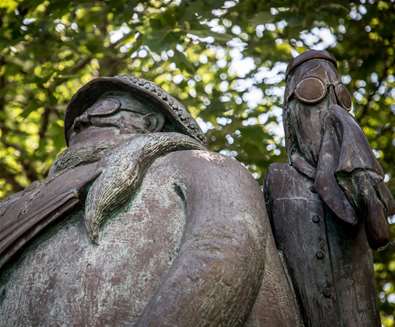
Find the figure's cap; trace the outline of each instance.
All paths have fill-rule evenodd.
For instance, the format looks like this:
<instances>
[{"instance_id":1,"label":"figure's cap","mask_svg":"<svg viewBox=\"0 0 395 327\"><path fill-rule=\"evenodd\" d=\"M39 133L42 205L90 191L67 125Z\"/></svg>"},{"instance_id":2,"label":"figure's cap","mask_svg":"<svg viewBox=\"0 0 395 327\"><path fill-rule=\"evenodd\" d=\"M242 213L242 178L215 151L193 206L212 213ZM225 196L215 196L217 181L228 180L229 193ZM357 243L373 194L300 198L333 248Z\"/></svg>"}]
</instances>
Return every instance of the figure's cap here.
<instances>
[{"instance_id":1,"label":"figure's cap","mask_svg":"<svg viewBox=\"0 0 395 327\"><path fill-rule=\"evenodd\" d=\"M65 134L66 144L68 144L70 131L73 124L74 120L99 99L102 94L109 91L125 91L136 95L149 101L157 107L175 126L179 132L190 136L202 143L205 143L205 136L196 122L191 116L185 107L181 103L158 86L151 82L143 79L132 76L117 76L113 77L100 77L92 80L78 90L72 98L66 110L65 117Z\"/></svg>"},{"instance_id":2,"label":"figure's cap","mask_svg":"<svg viewBox=\"0 0 395 327\"><path fill-rule=\"evenodd\" d=\"M288 65L286 71L286 77L298 66L307 61L314 59L323 59L329 61L334 64L335 68L337 65L335 57L333 56L328 52L324 50L308 50L299 55L291 60L291 61Z\"/></svg>"}]
</instances>

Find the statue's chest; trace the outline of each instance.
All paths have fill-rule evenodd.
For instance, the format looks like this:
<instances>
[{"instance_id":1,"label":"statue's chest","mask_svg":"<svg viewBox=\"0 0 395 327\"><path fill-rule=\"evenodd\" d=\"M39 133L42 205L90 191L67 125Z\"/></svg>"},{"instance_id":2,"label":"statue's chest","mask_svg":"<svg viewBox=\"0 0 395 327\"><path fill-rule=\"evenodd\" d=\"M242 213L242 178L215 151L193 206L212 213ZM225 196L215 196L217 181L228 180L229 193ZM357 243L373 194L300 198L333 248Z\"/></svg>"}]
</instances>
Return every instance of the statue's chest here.
<instances>
[{"instance_id":1,"label":"statue's chest","mask_svg":"<svg viewBox=\"0 0 395 327\"><path fill-rule=\"evenodd\" d=\"M95 245L90 242L85 231L82 210L67 218L65 222L42 235L25 251L22 258L0 276L0 326L128 326L135 322L159 284L160 278L167 270L177 253L182 235L185 221L183 201L174 190L174 185L171 180L161 185L149 178L145 178L140 190L135 196L129 208L111 218L101 230L99 245Z\"/></svg>"}]
</instances>

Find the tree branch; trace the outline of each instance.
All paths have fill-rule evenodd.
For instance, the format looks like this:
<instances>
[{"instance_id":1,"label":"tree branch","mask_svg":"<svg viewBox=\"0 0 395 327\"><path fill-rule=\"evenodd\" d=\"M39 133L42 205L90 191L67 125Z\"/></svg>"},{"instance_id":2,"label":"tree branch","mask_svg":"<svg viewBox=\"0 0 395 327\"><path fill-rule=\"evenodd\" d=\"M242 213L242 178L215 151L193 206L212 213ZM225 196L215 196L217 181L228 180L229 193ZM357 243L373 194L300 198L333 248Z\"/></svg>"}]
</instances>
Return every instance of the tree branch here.
<instances>
[{"instance_id":1,"label":"tree branch","mask_svg":"<svg viewBox=\"0 0 395 327\"><path fill-rule=\"evenodd\" d=\"M383 71L382 72L378 79L378 82L376 86L368 95L366 104L362 107L358 116L358 121L362 121L368 113L370 107L373 102L374 97L377 93L381 86L382 86L388 75L389 69L391 69L395 63L395 60L387 60L384 65Z\"/></svg>"},{"instance_id":2,"label":"tree branch","mask_svg":"<svg viewBox=\"0 0 395 327\"><path fill-rule=\"evenodd\" d=\"M40 127L38 135L39 135L39 147L43 144L47 130L48 129L50 113L51 113L52 109L50 106L46 106L45 105L44 110L40 123Z\"/></svg>"},{"instance_id":3,"label":"tree branch","mask_svg":"<svg viewBox=\"0 0 395 327\"><path fill-rule=\"evenodd\" d=\"M0 161L1 177L2 178L6 181L7 184L11 185L12 191L14 192L18 192L24 189L24 185L23 187L17 180L17 178L18 174L9 170L9 167L2 161Z\"/></svg>"}]
</instances>

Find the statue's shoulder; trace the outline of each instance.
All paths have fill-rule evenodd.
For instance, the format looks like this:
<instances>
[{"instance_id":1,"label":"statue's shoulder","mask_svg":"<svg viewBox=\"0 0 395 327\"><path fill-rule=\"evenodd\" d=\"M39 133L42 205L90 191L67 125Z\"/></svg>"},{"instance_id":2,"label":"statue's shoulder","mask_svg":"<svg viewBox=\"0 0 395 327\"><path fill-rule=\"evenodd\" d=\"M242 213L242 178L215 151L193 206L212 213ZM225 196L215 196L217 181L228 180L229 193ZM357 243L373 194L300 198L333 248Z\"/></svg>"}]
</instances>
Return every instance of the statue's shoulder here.
<instances>
[{"instance_id":1,"label":"statue's shoulder","mask_svg":"<svg viewBox=\"0 0 395 327\"><path fill-rule=\"evenodd\" d=\"M177 151L167 154L155 162L155 168L159 168L161 165L171 169L182 178L192 183L207 183L217 185L218 188L225 188L232 184L236 184L241 188L249 188L253 187L259 189L258 183L254 179L249 171L239 162L235 159L213 152L206 150L185 150L181 151Z\"/></svg>"},{"instance_id":2,"label":"statue's shoulder","mask_svg":"<svg viewBox=\"0 0 395 327\"><path fill-rule=\"evenodd\" d=\"M276 184L283 181L285 182L288 180L292 179L299 178L300 174L294 167L287 163L274 163L269 166L267 174L265 179L267 184L268 182L271 186L272 184Z\"/></svg>"},{"instance_id":3,"label":"statue's shoulder","mask_svg":"<svg viewBox=\"0 0 395 327\"><path fill-rule=\"evenodd\" d=\"M310 195L313 183L311 180L302 174L294 167L287 163L274 163L269 166L268 172L265 179L264 188L266 198L270 197L274 199L278 198L282 198L285 196L306 196Z\"/></svg>"},{"instance_id":4,"label":"statue's shoulder","mask_svg":"<svg viewBox=\"0 0 395 327\"><path fill-rule=\"evenodd\" d=\"M220 169L224 171L231 172L242 172L251 175L248 171L240 162L233 158L225 156L221 154L214 152L206 150L184 150L182 151L178 151L172 152L166 155L163 159L163 163L176 166L180 169L187 171L192 174L195 174L199 172L203 174L208 172L202 169L213 169L217 170Z\"/></svg>"}]
</instances>

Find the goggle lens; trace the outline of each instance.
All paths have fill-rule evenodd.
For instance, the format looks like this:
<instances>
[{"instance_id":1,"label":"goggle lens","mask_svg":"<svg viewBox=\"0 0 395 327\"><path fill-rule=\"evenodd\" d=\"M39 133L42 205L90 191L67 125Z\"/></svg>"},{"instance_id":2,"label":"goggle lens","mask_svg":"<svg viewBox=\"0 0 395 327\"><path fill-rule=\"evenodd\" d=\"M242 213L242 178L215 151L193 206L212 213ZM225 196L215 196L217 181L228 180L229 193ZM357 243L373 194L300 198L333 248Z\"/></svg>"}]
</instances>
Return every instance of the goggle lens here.
<instances>
[{"instance_id":1,"label":"goggle lens","mask_svg":"<svg viewBox=\"0 0 395 327\"><path fill-rule=\"evenodd\" d=\"M327 92L327 88L325 84L319 79L315 77L307 77L298 83L295 89L295 94L298 99L302 102L309 104L314 104L319 102L325 97ZM350 111L352 106L352 99L350 94L346 87L340 83L335 84L330 84L335 86L334 89L336 97L338 104L342 106L346 110Z\"/></svg>"},{"instance_id":2,"label":"goggle lens","mask_svg":"<svg viewBox=\"0 0 395 327\"><path fill-rule=\"evenodd\" d=\"M88 115L91 117L98 116L106 116L111 115L118 111L121 106L121 104L119 100L114 98L107 98L100 101L95 105L89 109Z\"/></svg>"},{"instance_id":3,"label":"goggle lens","mask_svg":"<svg viewBox=\"0 0 395 327\"><path fill-rule=\"evenodd\" d=\"M345 109L348 111L350 111L352 107L352 99L350 94L346 87L342 84L337 84L335 87L335 92L338 103Z\"/></svg>"},{"instance_id":4,"label":"goggle lens","mask_svg":"<svg viewBox=\"0 0 395 327\"><path fill-rule=\"evenodd\" d=\"M295 89L295 94L299 100L305 103L312 104L316 103L320 101L325 97L326 93L326 87L323 82L319 79L314 77L307 77L298 83Z\"/></svg>"}]
</instances>

